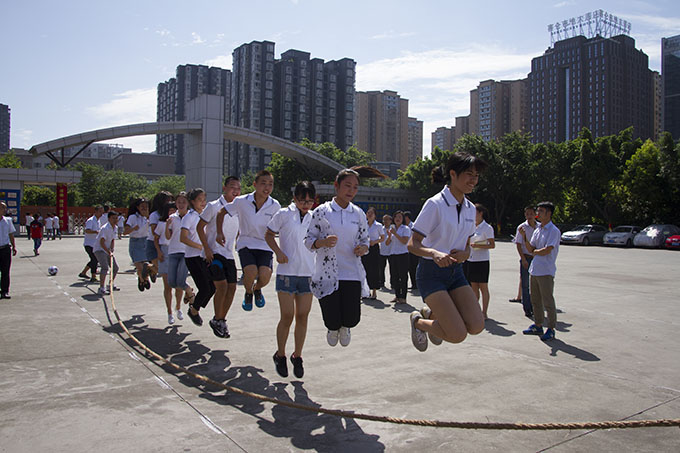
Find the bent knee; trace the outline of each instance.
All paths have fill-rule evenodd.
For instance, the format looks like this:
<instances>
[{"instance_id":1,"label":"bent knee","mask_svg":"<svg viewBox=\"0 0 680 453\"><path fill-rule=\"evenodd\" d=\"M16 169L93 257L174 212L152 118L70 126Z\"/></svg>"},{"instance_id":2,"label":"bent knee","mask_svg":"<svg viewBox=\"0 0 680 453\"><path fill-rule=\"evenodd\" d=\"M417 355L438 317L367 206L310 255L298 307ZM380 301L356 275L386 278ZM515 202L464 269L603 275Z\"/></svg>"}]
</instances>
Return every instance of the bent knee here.
<instances>
[{"instance_id":1,"label":"bent knee","mask_svg":"<svg viewBox=\"0 0 680 453\"><path fill-rule=\"evenodd\" d=\"M480 333L484 330L484 324L483 320L480 322L474 322L466 326L467 328L467 332L472 335L476 335Z\"/></svg>"},{"instance_id":2,"label":"bent knee","mask_svg":"<svg viewBox=\"0 0 680 453\"><path fill-rule=\"evenodd\" d=\"M454 343L455 344L463 342L467 336L467 332L454 332L456 333L447 334L443 339L448 342L450 343Z\"/></svg>"}]
</instances>

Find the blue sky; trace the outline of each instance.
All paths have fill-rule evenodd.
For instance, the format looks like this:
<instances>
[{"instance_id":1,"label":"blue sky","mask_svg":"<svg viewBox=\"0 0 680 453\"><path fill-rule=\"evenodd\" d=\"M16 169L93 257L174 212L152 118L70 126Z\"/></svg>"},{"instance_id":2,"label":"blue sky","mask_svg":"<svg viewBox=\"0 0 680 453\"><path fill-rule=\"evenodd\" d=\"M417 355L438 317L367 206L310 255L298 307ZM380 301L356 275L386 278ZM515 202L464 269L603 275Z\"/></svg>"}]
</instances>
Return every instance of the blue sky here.
<instances>
[{"instance_id":1,"label":"blue sky","mask_svg":"<svg viewBox=\"0 0 680 453\"><path fill-rule=\"evenodd\" d=\"M312 56L328 60L349 57L357 61L357 90L394 90L409 101L409 114L424 121L424 153L430 153L430 133L439 126L453 126L453 117L469 114L469 93L481 80L524 78L529 71L531 58L541 54L551 45L547 25L600 8L632 23L631 36L650 59L650 69L660 70L660 39L680 33L680 7L676 0L583 2L579 0L525 1L457 1L347 0L340 2L321 0L181 1L120 0L115 2L93 1L53 1L37 0L30 2L6 1L0 16L0 102L10 106L12 117L11 146L26 148L38 143L88 130L139 122L156 121L156 85L174 76L177 64L206 64L231 69L231 53L238 45L255 40L270 40L276 42L276 57L290 48L311 52ZM155 137L140 137L114 141L132 147L135 152L149 152L155 149Z\"/></svg>"}]
</instances>

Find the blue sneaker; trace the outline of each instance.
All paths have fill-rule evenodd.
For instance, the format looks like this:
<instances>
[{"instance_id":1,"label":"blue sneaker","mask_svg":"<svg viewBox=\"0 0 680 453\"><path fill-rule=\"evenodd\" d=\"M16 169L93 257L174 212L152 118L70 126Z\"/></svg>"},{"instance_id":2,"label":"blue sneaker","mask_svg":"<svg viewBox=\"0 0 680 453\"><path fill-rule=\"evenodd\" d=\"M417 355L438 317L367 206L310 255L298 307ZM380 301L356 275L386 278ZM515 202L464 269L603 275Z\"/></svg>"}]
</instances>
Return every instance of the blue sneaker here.
<instances>
[{"instance_id":1,"label":"blue sneaker","mask_svg":"<svg viewBox=\"0 0 680 453\"><path fill-rule=\"evenodd\" d=\"M242 305L243 310L247 311L251 311L252 309L253 294L246 293L243 300Z\"/></svg>"},{"instance_id":2,"label":"blue sneaker","mask_svg":"<svg viewBox=\"0 0 680 453\"><path fill-rule=\"evenodd\" d=\"M539 327L534 324L533 324L528 328L529 329L523 330L523 334L528 335L544 335L543 327Z\"/></svg>"},{"instance_id":3,"label":"blue sneaker","mask_svg":"<svg viewBox=\"0 0 680 453\"><path fill-rule=\"evenodd\" d=\"M265 299L261 291L262 290L257 289L255 291L254 289L255 305L259 308L261 308L265 306Z\"/></svg>"},{"instance_id":4,"label":"blue sneaker","mask_svg":"<svg viewBox=\"0 0 680 453\"><path fill-rule=\"evenodd\" d=\"M543 335L541 335L540 339L543 341L547 341L551 340L555 338L555 332L553 328L548 328Z\"/></svg>"}]
</instances>

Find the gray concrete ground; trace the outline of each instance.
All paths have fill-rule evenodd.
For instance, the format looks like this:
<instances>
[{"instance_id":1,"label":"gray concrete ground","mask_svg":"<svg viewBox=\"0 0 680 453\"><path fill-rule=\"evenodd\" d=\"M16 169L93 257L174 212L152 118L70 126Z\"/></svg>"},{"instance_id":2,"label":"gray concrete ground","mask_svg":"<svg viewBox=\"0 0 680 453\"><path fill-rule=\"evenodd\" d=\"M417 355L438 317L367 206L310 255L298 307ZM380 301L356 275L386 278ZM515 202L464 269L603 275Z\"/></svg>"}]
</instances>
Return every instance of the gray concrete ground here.
<instances>
[{"instance_id":1,"label":"gray concrete ground","mask_svg":"<svg viewBox=\"0 0 680 453\"><path fill-rule=\"evenodd\" d=\"M677 347L680 253L670 251L567 246L560 249L555 293L559 310L557 338L548 344L520 332L530 324L518 304L507 302L517 292L518 262L514 245L501 242L491 253L491 306L485 332L458 345L431 346L422 354L411 345L408 312L423 305L420 298L410 295L408 308L390 306L391 293L381 292L378 300L363 304L361 323L353 331L350 347L328 347L318 304L314 302L304 354L306 373L304 379L279 378L272 364L278 311L273 282L265 289L267 307L247 313L240 308L242 286L228 318L232 339L216 339L206 322L212 316L212 304L204 312L205 326L198 328L187 320L168 326L159 282L143 294L137 290L124 239L117 244L117 257L123 271L116 282L123 290L114 294L117 308L127 327L145 343L174 362L232 386L309 405L415 419L538 423L637 419L680 418L680 354ZM677 427L597 431L493 431L426 428L345 419L294 410L207 388L192 379L149 361L116 326L109 297L97 297L96 286L76 277L87 260L80 237L45 242L38 257L32 256L30 242L21 237L12 268L11 300L0 300L0 451L350 451L654 451L680 451L680 431ZM59 266L58 276L49 277L46 271L51 264Z\"/></svg>"}]
</instances>

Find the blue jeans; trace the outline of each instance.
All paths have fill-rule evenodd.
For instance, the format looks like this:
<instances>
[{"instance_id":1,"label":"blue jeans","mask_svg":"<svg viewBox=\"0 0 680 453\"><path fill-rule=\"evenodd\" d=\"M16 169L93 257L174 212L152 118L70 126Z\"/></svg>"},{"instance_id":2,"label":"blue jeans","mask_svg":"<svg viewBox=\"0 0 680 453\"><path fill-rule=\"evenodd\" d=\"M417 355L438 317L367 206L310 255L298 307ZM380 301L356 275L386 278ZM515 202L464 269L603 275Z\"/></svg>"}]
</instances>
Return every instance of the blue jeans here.
<instances>
[{"instance_id":1,"label":"blue jeans","mask_svg":"<svg viewBox=\"0 0 680 453\"><path fill-rule=\"evenodd\" d=\"M520 271L522 294L522 303L525 315L532 315L533 311L530 294L530 279L528 267L525 269L520 259ZM530 266L533 259L532 255L525 255L524 256Z\"/></svg>"}]
</instances>

